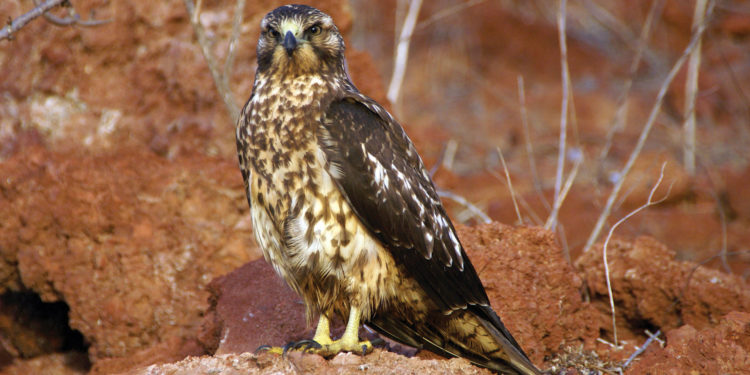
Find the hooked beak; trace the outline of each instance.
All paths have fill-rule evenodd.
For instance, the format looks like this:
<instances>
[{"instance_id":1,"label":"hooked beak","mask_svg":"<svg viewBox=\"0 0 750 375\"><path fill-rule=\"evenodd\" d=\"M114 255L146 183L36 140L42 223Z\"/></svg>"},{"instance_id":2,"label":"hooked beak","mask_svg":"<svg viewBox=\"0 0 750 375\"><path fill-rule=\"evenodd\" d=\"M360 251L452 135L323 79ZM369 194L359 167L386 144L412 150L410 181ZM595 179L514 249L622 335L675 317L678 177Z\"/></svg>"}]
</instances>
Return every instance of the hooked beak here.
<instances>
[{"instance_id":1,"label":"hooked beak","mask_svg":"<svg viewBox=\"0 0 750 375\"><path fill-rule=\"evenodd\" d=\"M283 45L289 55L291 55L294 50L297 46L298 45L297 40L292 31L287 31L284 38Z\"/></svg>"}]
</instances>

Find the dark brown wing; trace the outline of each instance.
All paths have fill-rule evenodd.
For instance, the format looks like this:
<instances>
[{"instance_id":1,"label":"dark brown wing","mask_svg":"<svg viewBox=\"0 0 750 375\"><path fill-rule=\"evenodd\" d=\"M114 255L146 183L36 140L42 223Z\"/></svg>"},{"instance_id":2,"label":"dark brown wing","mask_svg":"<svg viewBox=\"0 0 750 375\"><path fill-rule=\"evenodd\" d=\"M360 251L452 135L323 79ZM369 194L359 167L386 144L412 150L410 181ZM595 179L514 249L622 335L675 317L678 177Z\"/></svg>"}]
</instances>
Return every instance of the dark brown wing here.
<instances>
[{"instance_id":1,"label":"dark brown wing","mask_svg":"<svg viewBox=\"0 0 750 375\"><path fill-rule=\"evenodd\" d=\"M414 278L443 313L472 314L496 340L498 353L480 353L452 337L440 323L428 321L410 323L387 314L376 314L370 323L382 333L391 338L413 346L424 347L442 355L465 357L475 363L501 372L532 374L539 373L490 306L484 287L464 251L453 226L440 201L433 183L413 145L399 124L377 103L355 91L348 97L334 102L329 106L318 135L319 142L327 157L328 171L361 221L385 246L408 275Z\"/></svg>"},{"instance_id":2,"label":"dark brown wing","mask_svg":"<svg viewBox=\"0 0 750 375\"><path fill-rule=\"evenodd\" d=\"M398 263L402 265L444 312L475 305L488 305L487 295L473 267L469 261L459 241L454 228L441 203L429 175L415 149L399 124L379 105L363 95L354 92L350 97L333 102L328 109L319 134L319 141L327 157L329 172L361 221L387 248Z\"/></svg>"}]
</instances>

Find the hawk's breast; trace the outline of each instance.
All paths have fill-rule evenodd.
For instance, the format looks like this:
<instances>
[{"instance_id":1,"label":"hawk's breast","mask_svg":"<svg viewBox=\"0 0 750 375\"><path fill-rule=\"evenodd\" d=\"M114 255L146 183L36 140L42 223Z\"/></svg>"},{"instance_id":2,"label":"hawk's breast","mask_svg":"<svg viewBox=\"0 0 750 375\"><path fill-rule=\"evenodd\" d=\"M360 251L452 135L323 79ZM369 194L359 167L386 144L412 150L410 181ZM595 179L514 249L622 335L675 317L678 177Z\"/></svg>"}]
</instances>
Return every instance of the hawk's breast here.
<instances>
[{"instance_id":1,"label":"hawk's breast","mask_svg":"<svg viewBox=\"0 0 750 375\"><path fill-rule=\"evenodd\" d=\"M328 171L326 157L317 140L317 131L324 114L324 102L334 89L318 77L311 76L280 83L262 79L256 82L255 93L247 109L245 126L237 131L248 140L244 157L250 170L248 185L254 233L266 259L294 290L304 297L307 306L327 311L338 304L356 301L367 316L383 301L391 299L404 282L391 256L361 222L339 190Z\"/></svg>"}]
</instances>

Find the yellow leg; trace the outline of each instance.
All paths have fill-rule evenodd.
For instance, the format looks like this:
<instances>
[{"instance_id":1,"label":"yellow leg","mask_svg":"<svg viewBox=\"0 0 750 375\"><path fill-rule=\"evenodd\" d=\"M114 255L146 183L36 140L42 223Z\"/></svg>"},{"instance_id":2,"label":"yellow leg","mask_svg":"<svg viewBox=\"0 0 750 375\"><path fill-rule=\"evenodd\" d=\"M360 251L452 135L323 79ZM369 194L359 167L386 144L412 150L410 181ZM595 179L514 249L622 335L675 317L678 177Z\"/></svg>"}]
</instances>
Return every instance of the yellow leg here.
<instances>
[{"instance_id":1,"label":"yellow leg","mask_svg":"<svg viewBox=\"0 0 750 375\"><path fill-rule=\"evenodd\" d=\"M324 344L317 340L318 331L316 334L316 340L323 347L313 351L325 356L334 355L342 351L353 352L362 354L369 353L373 347L369 341L360 341L358 336L360 319L360 312L358 308L351 306L349 317L344 333L340 339L329 343L330 344ZM319 323L318 329L322 328ZM326 322L326 332L327 330L327 320Z\"/></svg>"},{"instance_id":2,"label":"yellow leg","mask_svg":"<svg viewBox=\"0 0 750 375\"><path fill-rule=\"evenodd\" d=\"M331 340L330 335L330 323L327 317L321 314L312 343L308 340L287 344L284 348L278 347L271 347L265 346L258 349L278 354L283 354L288 350L301 350L305 352L315 353L325 356L332 356L344 351L365 354L372 351L374 345L369 341L360 341L358 336L360 319L360 311L355 307L351 307L348 321L344 333L340 339L335 341Z\"/></svg>"},{"instance_id":3,"label":"yellow leg","mask_svg":"<svg viewBox=\"0 0 750 375\"><path fill-rule=\"evenodd\" d=\"M321 314L319 320L313 340L322 346L325 345L329 345L333 342L330 337L330 324L328 319L325 315Z\"/></svg>"}]
</instances>

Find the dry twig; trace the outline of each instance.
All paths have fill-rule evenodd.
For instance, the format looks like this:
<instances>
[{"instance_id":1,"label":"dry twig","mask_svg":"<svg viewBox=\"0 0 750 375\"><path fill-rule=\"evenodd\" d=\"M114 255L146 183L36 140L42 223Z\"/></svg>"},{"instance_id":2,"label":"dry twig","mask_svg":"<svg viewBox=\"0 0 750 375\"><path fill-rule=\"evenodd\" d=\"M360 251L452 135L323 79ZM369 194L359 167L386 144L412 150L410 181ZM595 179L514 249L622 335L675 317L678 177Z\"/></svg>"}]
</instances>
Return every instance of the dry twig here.
<instances>
[{"instance_id":1,"label":"dry twig","mask_svg":"<svg viewBox=\"0 0 750 375\"><path fill-rule=\"evenodd\" d=\"M660 14L663 9L664 0L657 0L652 3L638 39L635 56L629 68L629 73L623 89L618 99L615 115L611 122L606 138L605 145L600 154L600 162L604 161L613 143L615 135L625 127L628 104L628 100L633 81L640 65L643 53L646 48L652 27L653 21Z\"/></svg>"},{"instance_id":2,"label":"dry twig","mask_svg":"<svg viewBox=\"0 0 750 375\"><path fill-rule=\"evenodd\" d=\"M620 178L613 188L608 198L604 209L600 215L584 247L584 251L588 251L597 239L609 215L626 178L639 155L652 128L660 111L661 105L666 94L669 86L689 55L696 46L707 25L705 21L693 34L690 42L667 75L657 95L655 103L652 108L647 121L642 131L636 144L620 174ZM713 8L712 2L707 12L706 19L709 19Z\"/></svg>"},{"instance_id":3,"label":"dry twig","mask_svg":"<svg viewBox=\"0 0 750 375\"><path fill-rule=\"evenodd\" d=\"M228 47L228 51L223 70L222 77L224 87L229 88L229 81L233 70L239 35L243 17L246 0L237 0L234 16L232 31Z\"/></svg>"},{"instance_id":4,"label":"dry twig","mask_svg":"<svg viewBox=\"0 0 750 375\"><path fill-rule=\"evenodd\" d=\"M573 169L567 178L558 198L554 201L554 205L547 220L544 225L545 229L553 230L557 222L557 218L561 207L569 191L583 161L583 157L577 159Z\"/></svg>"},{"instance_id":5,"label":"dry twig","mask_svg":"<svg viewBox=\"0 0 750 375\"><path fill-rule=\"evenodd\" d=\"M35 18L42 16L51 23L58 26L69 26L74 25L88 27L97 26L111 22L111 20L97 20L92 17L88 20L83 20L77 12L71 6L71 16L67 18L58 17L48 13L52 9L56 7L69 5L68 0L48 0L41 3L35 0L35 6L33 9L14 20L9 20L4 28L0 29L0 40L6 39L11 41L13 34L19 30Z\"/></svg>"},{"instance_id":6,"label":"dry twig","mask_svg":"<svg viewBox=\"0 0 750 375\"><path fill-rule=\"evenodd\" d=\"M517 196L518 201L527 214L530 218L532 223L538 226L543 224L543 221L526 200L522 194ZM508 187L506 179L493 169L486 166L485 171L494 177L502 183L507 187Z\"/></svg>"},{"instance_id":7,"label":"dry twig","mask_svg":"<svg viewBox=\"0 0 750 375\"><path fill-rule=\"evenodd\" d=\"M553 205L557 205L563 181L564 167L566 152L567 125L568 117L570 85L570 79L567 56L566 33L566 0L561 0L557 18L561 65L562 83L562 99L560 121L560 126L558 152L558 156L554 189L554 194ZM549 228L554 230L556 223L556 218L553 219Z\"/></svg>"},{"instance_id":8,"label":"dry twig","mask_svg":"<svg viewBox=\"0 0 750 375\"><path fill-rule=\"evenodd\" d=\"M497 152L500 158L508 185L514 207L517 217L519 226L520 224L521 226L524 222L522 217L517 203L515 190L514 190L505 159L504 158L501 147L497 145Z\"/></svg>"},{"instance_id":9,"label":"dry twig","mask_svg":"<svg viewBox=\"0 0 750 375\"><path fill-rule=\"evenodd\" d=\"M463 197L452 192L444 190L438 190L437 192L439 197L443 198L447 198L452 200L458 203L463 206L473 214L482 220L483 223L491 223L492 220L480 209L476 206Z\"/></svg>"},{"instance_id":10,"label":"dry twig","mask_svg":"<svg viewBox=\"0 0 750 375\"><path fill-rule=\"evenodd\" d=\"M415 32L423 29L440 20L464 10L484 2L485 0L470 0L464 3L460 3L437 12L427 19L417 24L414 29Z\"/></svg>"},{"instance_id":11,"label":"dry twig","mask_svg":"<svg viewBox=\"0 0 750 375\"><path fill-rule=\"evenodd\" d=\"M659 187L664 177L665 161L662 165L658 180L652 188L650 192L646 203L632 211L628 214L619 220L611 227L603 245L603 260L607 287L611 311L612 323L613 327L614 345L616 348L618 345L618 341L616 324L615 309L607 256L607 250L608 244L616 228L628 219L641 211L649 207L663 202L669 195L672 188L672 184L663 198L656 201L652 200L656 191Z\"/></svg>"},{"instance_id":12,"label":"dry twig","mask_svg":"<svg viewBox=\"0 0 750 375\"><path fill-rule=\"evenodd\" d=\"M400 37L398 42L394 59L394 67L392 76L387 93L387 99L395 105L399 97L401 88L405 74L411 38L414 31L418 14L422 4L422 0L411 0L408 12L401 29Z\"/></svg>"},{"instance_id":13,"label":"dry twig","mask_svg":"<svg viewBox=\"0 0 750 375\"><path fill-rule=\"evenodd\" d=\"M529 165L534 187L541 202L545 205L547 209L550 209L549 204L543 194L541 181L538 174L535 161L533 145L531 141L530 126L528 120L528 114L526 105L525 88L524 80L522 75L518 75L517 80L518 92L521 118L524 132L524 139L527 156L529 160Z\"/></svg>"},{"instance_id":14,"label":"dry twig","mask_svg":"<svg viewBox=\"0 0 750 375\"><path fill-rule=\"evenodd\" d=\"M687 74L685 90L685 121L683 125L684 139L683 161L687 173L692 176L695 174L695 120L695 105L698 88L698 79L701 57L701 50L702 40L699 36L696 46L690 55ZM703 23L708 0L697 0L695 6L693 20L693 31Z\"/></svg>"},{"instance_id":15,"label":"dry twig","mask_svg":"<svg viewBox=\"0 0 750 375\"><path fill-rule=\"evenodd\" d=\"M638 347L636 351L626 360L622 367L623 369L628 367L633 360L639 355L643 353L647 348L654 340L658 340L658 336L662 333L658 329L657 332L653 334L647 331L649 337L642 346Z\"/></svg>"},{"instance_id":16,"label":"dry twig","mask_svg":"<svg viewBox=\"0 0 750 375\"><path fill-rule=\"evenodd\" d=\"M189 18L194 30L199 46L208 66L213 79L219 93L223 100L230 118L235 123L239 115L239 108L228 85L228 80L225 80L219 70L217 61L210 50L210 45L204 29L200 21L199 9L196 8L192 0L183 0L188 13ZM231 43L230 46L230 57L232 56L231 51ZM224 74L227 75L230 73L225 71ZM237 22L237 17L234 21ZM231 67L231 63L228 65Z\"/></svg>"}]
</instances>

